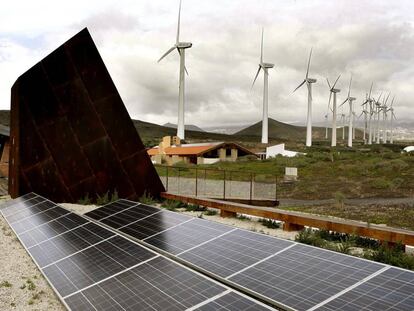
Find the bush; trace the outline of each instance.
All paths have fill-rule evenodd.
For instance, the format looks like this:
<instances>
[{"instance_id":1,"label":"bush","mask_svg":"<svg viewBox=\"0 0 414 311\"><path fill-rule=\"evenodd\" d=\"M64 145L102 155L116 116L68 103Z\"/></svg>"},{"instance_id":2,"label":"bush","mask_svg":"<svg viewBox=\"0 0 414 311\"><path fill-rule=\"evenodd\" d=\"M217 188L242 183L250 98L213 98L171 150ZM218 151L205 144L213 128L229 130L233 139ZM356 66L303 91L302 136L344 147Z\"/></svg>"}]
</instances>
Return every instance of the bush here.
<instances>
[{"instance_id":1,"label":"bush","mask_svg":"<svg viewBox=\"0 0 414 311\"><path fill-rule=\"evenodd\" d=\"M145 191L141 197L138 200L140 203L148 205L153 205L158 202L156 200L149 194Z\"/></svg>"},{"instance_id":2,"label":"bush","mask_svg":"<svg viewBox=\"0 0 414 311\"><path fill-rule=\"evenodd\" d=\"M341 192L336 192L335 195L334 194L336 204L342 208L344 207L345 195Z\"/></svg>"},{"instance_id":3,"label":"bush","mask_svg":"<svg viewBox=\"0 0 414 311\"><path fill-rule=\"evenodd\" d=\"M383 178L376 178L378 179L374 179L371 183L372 188L377 189L387 189L392 187L392 183L390 181L386 180Z\"/></svg>"},{"instance_id":4,"label":"bush","mask_svg":"<svg viewBox=\"0 0 414 311\"><path fill-rule=\"evenodd\" d=\"M92 204L92 201L90 197L89 198L89 193L88 193L85 195L86 196L78 200L78 204L84 205L88 205Z\"/></svg>"},{"instance_id":5,"label":"bush","mask_svg":"<svg viewBox=\"0 0 414 311\"><path fill-rule=\"evenodd\" d=\"M216 210L208 209L204 214L208 216L213 216L218 214L218 212Z\"/></svg>"},{"instance_id":6,"label":"bush","mask_svg":"<svg viewBox=\"0 0 414 311\"><path fill-rule=\"evenodd\" d=\"M274 220L270 219L266 219L262 218L262 219L257 220L264 226L271 229L275 229L280 228L280 223L279 223Z\"/></svg>"},{"instance_id":7,"label":"bush","mask_svg":"<svg viewBox=\"0 0 414 311\"><path fill-rule=\"evenodd\" d=\"M399 267L403 268L408 269L414 270L414 256L405 253L403 248L401 244L398 244L393 247L389 247L386 245L382 245L376 250L372 251L368 251L364 253L364 258L368 259Z\"/></svg>"},{"instance_id":8,"label":"bush","mask_svg":"<svg viewBox=\"0 0 414 311\"><path fill-rule=\"evenodd\" d=\"M295 240L295 241L310 245L316 246L319 247L325 247L326 243L319 235L315 234L315 231L310 228L305 228L296 235Z\"/></svg>"},{"instance_id":9,"label":"bush","mask_svg":"<svg viewBox=\"0 0 414 311\"><path fill-rule=\"evenodd\" d=\"M185 207L185 204L180 201L167 199L162 203L162 207L163 207L169 210L173 211L179 208Z\"/></svg>"},{"instance_id":10,"label":"bush","mask_svg":"<svg viewBox=\"0 0 414 311\"><path fill-rule=\"evenodd\" d=\"M201 212L206 211L206 208L196 204L189 204L185 206L185 210L188 211L194 212L201 211Z\"/></svg>"}]
</instances>

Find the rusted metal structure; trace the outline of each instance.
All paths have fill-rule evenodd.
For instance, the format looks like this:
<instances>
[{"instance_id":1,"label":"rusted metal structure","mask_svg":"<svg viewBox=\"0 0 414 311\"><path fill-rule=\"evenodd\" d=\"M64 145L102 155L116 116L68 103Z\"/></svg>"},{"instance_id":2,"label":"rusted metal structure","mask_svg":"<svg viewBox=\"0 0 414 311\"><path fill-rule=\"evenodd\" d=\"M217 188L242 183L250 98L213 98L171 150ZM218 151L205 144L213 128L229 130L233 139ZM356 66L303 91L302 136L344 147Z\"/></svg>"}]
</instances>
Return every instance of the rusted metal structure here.
<instances>
[{"instance_id":1,"label":"rusted metal structure","mask_svg":"<svg viewBox=\"0 0 414 311\"><path fill-rule=\"evenodd\" d=\"M9 193L14 198L29 192L36 192L56 202L75 202L87 195L91 197L117 191L120 197L135 199L145 192L157 197L164 188L101 57L87 29L85 28L17 79L12 88L11 111L11 142L9 184Z\"/></svg>"}]
</instances>

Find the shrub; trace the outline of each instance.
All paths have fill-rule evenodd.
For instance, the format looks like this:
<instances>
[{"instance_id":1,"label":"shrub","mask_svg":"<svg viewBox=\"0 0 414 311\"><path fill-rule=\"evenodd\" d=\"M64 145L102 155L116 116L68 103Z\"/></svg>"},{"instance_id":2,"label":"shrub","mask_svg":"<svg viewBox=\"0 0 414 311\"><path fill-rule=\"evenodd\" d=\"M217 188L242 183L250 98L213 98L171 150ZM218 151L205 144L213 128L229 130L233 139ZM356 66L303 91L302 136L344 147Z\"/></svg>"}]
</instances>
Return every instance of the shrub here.
<instances>
[{"instance_id":1,"label":"shrub","mask_svg":"<svg viewBox=\"0 0 414 311\"><path fill-rule=\"evenodd\" d=\"M145 191L141 197L138 200L140 203L149 205L153 205L158 202L156 200L149 194Z\"/></svg>"},{"instance_id":2,"label":"shrub","mask_svg":"<svg viewBox=\"0 0 414 311\"><path fill-rule=\"evenodd\" d=\"M92 201L90 197L89 198L89 193L88 193L85 195L86 196L78 200L78 204L84 205L88 205L92 204Z\"/></svg>"},{"instance_id":3,"label":"shrub","mask_svg":"<svg viewBox=\"0 0 414 311\"><path fill-rule=\"evenodd\" d=\"M371 183L372 188L377 189L387 189L391 187L392 185L390 181L386 180L383 178L376 178L378 179L374 179Z\"/></svg>"},{"instance_id":4,"label":"shrub","mask_svg":"<svg viewBox=\"0 0 414 311\"><path fill-rule=\"evenodd\" d=\"M262 218L262 219L257 220L264 226L271 229L275 229L280 228L280 223L276 222L275 220Z\"/></svg>"},{"instance_id":5,"label":"shrub","mask_svg":"<svg viewBox=\"0 0 414 311\"><path fill-rule=\"evenodd\" d=\"M202 211L200 212L206 211L206 208L196 204L189 204L185 206L185 210L188 211L196 212L198 211Z\"/></svg>"},{"instance_id":6,"label":"shrub","mask_svg":"<svg viewBox=\"0 0 414 311\"><path fill-rule=\"evenodd\" d=\"M320 247L324 247L326 246L326 242L316 234L315 235L315 231L310 228L305 228L296 235L295 240L296 241L306 244L315 246Z\"/></svg>"},{"instance_id":7,"label":"shrub","mask_svg":"<svg viewBox=\"0 0 414 311\"><path fill-rule=\"evenodd\" d=\"M163 207L169 210L174 211L179 208L185 207L185 204L179 201L167 199L163 202L162 203L162 207Z\"/></svg>"},{"instance_id":8,"label":"shrub","mask_svg":"<svg viewBox=\"0 0 414 311\"><path fill-rule=\"evenodd\" d=\"M208 209L204 214L208 216L213 216L218 214L218 213L217 211L212 209Z\"/></svg>"},{"instance_id":9,"label":"shrub","mask_svg":"<svg viewBox=\"0 0 414 311\"><path fill-rule=\"evenodd\" d=\"M12 284L6 280L6 281L1 282L0 285L0 289L1 287L5 287L7 288L12 287Z\"/></svg>"},{"instance_id":10,"label":"shrub","mask_svg":"<svg viewBox=\"0 0 414 311\"><path fill-rule=\"evenodd\" d=\"M334 195L335 200L336 204L342 208L344 207L345 195L341 192L336 192Z\"/></svg>"},{"instance_id":11,"label":"shrub","mask_svg":"<svg viewBox=\"0 0 414 311\"><path fill-rule=\"evenodd\" d=\"M368 259L384 263L403 268L414 270L414 256L405 253L403 248L401 244L398 244L393 247L389 247L385 245L381 245L378 249L365 252L364 257Z\"/></svg>"}]
</instances>

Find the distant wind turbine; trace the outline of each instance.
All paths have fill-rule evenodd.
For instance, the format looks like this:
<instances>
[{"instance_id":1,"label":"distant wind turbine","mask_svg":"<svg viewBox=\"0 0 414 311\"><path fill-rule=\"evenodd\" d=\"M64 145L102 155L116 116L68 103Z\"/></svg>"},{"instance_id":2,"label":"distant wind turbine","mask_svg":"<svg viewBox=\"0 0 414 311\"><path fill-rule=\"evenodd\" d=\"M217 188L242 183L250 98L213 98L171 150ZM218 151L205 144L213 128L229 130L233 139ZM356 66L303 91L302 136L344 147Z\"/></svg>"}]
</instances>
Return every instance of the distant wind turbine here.
<instances>
[{"instance_id":1,"label":"distant wind turbine","mask_svg":"<svg viewBox=\"0 0 414 311\"><path fill-rule=\"evenodd\" d=\"M348 135L348 147L352 147L352 143L354 138L353 123L354 116L353 105L353 101L357 99L356 98L351 96L351 95L352 75L351 75L348 92L347 98L344 101L340 106L344 105L347 101L349 104L349 116Z\"/></svg>"},{"instance_id":2,"label":"distant wind turbine","mask_svg":"<svg viewBox=\"0 0 414 311\"><path fill-rule=\"evenodd\" d=\"M329 87L330 93L329 101L328 103L328 107L330 107L330 103L332 95L333 93L333 101L332 110L333 114L332 125L332 131L331 146L334 147L336 146L337 138L337 129L336 125L337 117L337 106L336 104L337 96L336 94L340 92L340 89L335 89L336 84L338 81L341 75L339 75L332 86L330 84L328 78L326 79Z\"/></svg>"},{"instance_id":3,"label":"distant wind turbine","mask_svg":"<svg viewBox=\"0 0 414 311\"><path fill-rule=\"evenodd\" d=\"M389 109L390 112L391 110L390 123L390 143L393 144L393 139L394 137L393 132L394 128L393 127L393 121L396 120L396 117L395 117L393 105L395 97L394 97L391 103L391 105Z\"/></svg>"},{"instance_id":4,"label":"distant wind turbine","mask_svg":"<svg viewBox=\"0 0 414 311\"><path fill-rule=\"evenodd\" d=\"M301 84L299 84L293 92L297 90L306 83L308 90L308 102L307 119L307 123L306 142L306 146L308 147L312 146L312 83L316 83L317 81L316 79L310 78L308 77L309 73L311 59L312 53L312 48L311 48L308 61L307 69L306 73L305 78Z\"/></svg>"},{"instance_id":5,"label":"distant wind turbine","mask_svg":"<svg viewBox=\"0 0 414 311\"><path fill-rule=\"evenodd\" d=\"M179 37L180 39L180 26L181 4L181 0L180 0L178 17L178 21L176 41L175 45L170 48L158 61L159 62L174 50L177 49L180 56L180 63L179 86L179 98L178 113L177 136L182 139L185 139L185 128L184 115L185 93L185 71L189 75L185 66L185 50L192 47L192 42L180 42Z\"/></svg>"},{"instance_id":6,"label":"distant wind turbine","mask_svg":"<svg viewBox=\"0 0 414 311\"><path fill-rule=\"evenodd\" d=\"M264 34L264 30L262 27L261 48L260 61L259 65L258 70L254 79L252 86L253 87L256 80L262 68L263 69L264 75L263 101L263 106L262 127L262 137L261 142L265 144L269 143L268 142L268 69L274 67L274 64L270 63L267 63L263 62L263 48Z\"/></svg>"}]
</instances>

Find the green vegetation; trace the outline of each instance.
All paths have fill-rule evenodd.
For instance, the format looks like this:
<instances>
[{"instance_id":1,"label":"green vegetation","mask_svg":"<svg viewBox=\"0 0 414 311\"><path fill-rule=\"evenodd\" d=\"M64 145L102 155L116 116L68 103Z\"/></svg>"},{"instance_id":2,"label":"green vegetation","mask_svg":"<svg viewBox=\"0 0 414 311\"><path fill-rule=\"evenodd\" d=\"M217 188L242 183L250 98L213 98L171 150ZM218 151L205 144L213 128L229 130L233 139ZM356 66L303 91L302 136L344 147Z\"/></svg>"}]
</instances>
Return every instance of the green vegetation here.
<instances>
[{"instance_id":1,"label":"green vegetation","mask_svg":"<svg viewBox=\"0 0 414 311\"><path fill-rule=\"evenodd\" d=\"M163 201L161 205L163 207L169 210L174 211L177 209L181 208L185 208L186 204L181 202L181 201L166 199L168 200Z\"/></svg>"},{"instance_id":2,"label":"green vegetation","mask_svg":"<svg viewBox=\"0 0 414 311\"><path fill-rule=\"evenodd\" d=\"M36 289L36 285L34 283L31 279L29 279L25 282L29 285L27 286L28 290L32 291Z\"/></svg>"},{"instance_id":3,"label":"green vegetation","mask_svg":"<svg viewBox=\"0 0 414 311\"><path fill-rule=\"evenodd\" d=\"M262 161L245 159L234 162L220 162L210 165L180 164L169 169L168 175L172 177L182 176L194 179L198 168L197 176L201 179L223 179L224 175L223 170L227 170L226 175L227 180L249 181L252 173L256 182L275 183L275 176L278 176L278 185L277 190L279 198L312 199L332 199L336 193L342 193L344 198L381 197L405 197L414 196L414 157L400 152L403 146L393 145L374 145L351 149L343 147L331 148L327 146L317 146L305 149L298 146L294 150L306 152L306 155L302 155L292 158L287 158L280 156ZM298 168L298 181L291 183L283 183L284 170L286 166ZM166 167L156 166L157 170L161 177L166 175Z\"/></svg>"},{"instance_id":4,"label":"green vegetation","mask_svg":"<svg viewBox=\"0 0 414 311\"><path fill-rule=\"evenodd\" d=\"M184 207L186 211L195 212L199 212L199 211L203 212L207 210L206 208L199 205L192 204L188 204L184 206Z\"/></svg>"},{"instance_id":5,"label":"green vegetation","mask_svg":"<svg viewBox=\"0 0 414 311\"><path fill-rule=\"evenodd\" d=\"M139 202L143 204L149 205L153 205L159 202L155 199L149 194L145 191L141 197L139 198Z\"/></svg>"},{"instance_id":6,"label":"green vegetation","mask_svg":"<svg viewBox=\"0 0 414 311\"><path fill-rule=\"evenodd\" d=\"M97 194L95 199L89 196L89 192L84 197L79 200L78 199L78 204L85 205L90 205L95 203L97 205L105 205L118 200L119 198L117 190L114 190L113 193L107 192L103 195L101 196Z\"/></svg>"},{"instance_id":7,"label":"green vegetation","mask_svg":"<svg viewBox=\"0 0 414 311\"><path fill-rule=\"evenodd\" d=\"M238 219L242 221L250 220L250 217L247 216L243 214L239 214L235 217Z\"/></svg>"},{"instance_id":8,"label":"green vegetation","mask_svg":"<svg viewBox=\"0 0 414 311\"><path fill-rule=\"evenodd\" d=\"M367 238L324 230L315 230L307 228L297 234L295 240L302 243L335 251L355 255L351 250L356 247L363 249L363 254L357 254L364 258L375 261L384 263L403 268L414 270L414 255L406 254L401 244L391 247L382 244L375 240Z\"/></svg>"},{"instance_id":9,"label":"green vegetation","mask_svg":"<svg viewBox=\"0 0 414 311\"><path fill-rule=\"evenodd\" d=\"M208 209L203 213L207 216L213 216L218 214L217 210L209 209Z\"/></svg>"},{"instance_id":10,"label":"green vegetation","mask_svg":"<svg viewBox=\"0 0 414 311\"><path fill-rule=\"evenodd\" d=\"M4 282L3 280L0 284L0 288L4 287L8 288L12 287L12 285L9 281L5 280Z\"/></svg>"},{"instance_id":11,"label":"green vegetation","mask_svg":"<svg viewBox=\"0 0 414 311\"><path fill-rule=\"evenodd\" d=\"M280 228L280 223L274 220L270 219L268 219L262 218L258 220L262 225L268 228L272 229L276 229Z\"/></svg>"}]
</instances>

